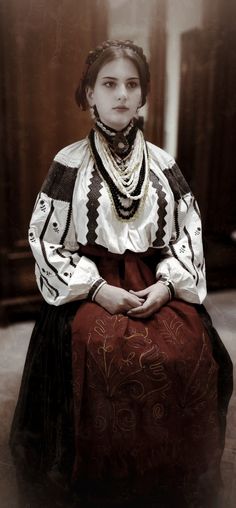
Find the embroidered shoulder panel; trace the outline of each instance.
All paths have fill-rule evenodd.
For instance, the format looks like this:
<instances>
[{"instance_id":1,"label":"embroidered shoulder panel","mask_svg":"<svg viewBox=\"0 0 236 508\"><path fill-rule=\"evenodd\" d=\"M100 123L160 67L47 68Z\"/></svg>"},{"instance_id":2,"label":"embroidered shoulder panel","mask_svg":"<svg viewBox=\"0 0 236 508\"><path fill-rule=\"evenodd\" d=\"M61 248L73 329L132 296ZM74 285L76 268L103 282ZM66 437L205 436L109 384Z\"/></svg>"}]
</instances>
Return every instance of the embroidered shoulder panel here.
<instances>
[{"instance_id":1,"label":"embroidered shoulder panel","mask_svg":"<svg viewBox=\"0 0 236 508\"><path fill-rule=\"evenodd\" d=\"M169 184L174 195L175 200L177 201L183 196L191 192L190 188L178 166L175 162L173 166L164 170L164 174L168 180Z\"/></svg>"},{"instance_id":2,"label":"embroidered shoulder panel","mask_svg":"<svg viewBox=\"0 0 236 508\"><path fill-rule=\"evenodd\" d=\"M76 178L77 177L78 167L68 167L54 160L51 166L47 177L42 187L41 191L48 195L50 198L61 201L71 202Z\"/></svg>"},{"instance_id":3,"label":"embroidered shoulder panel","mask_svg":"<svg viewBox=\"0 0 236 508\"><path fill-rule=\"evenodd\" d=\"M175 200L177 201L183 196L191 192L191 191L181 171L176 163L174 158L164 150L153 144L149 142L147 144L151 164L150 168L155 170L156 165L161 170L167 179L172 191L174 195Z\"/></svg>"}]
</instances>

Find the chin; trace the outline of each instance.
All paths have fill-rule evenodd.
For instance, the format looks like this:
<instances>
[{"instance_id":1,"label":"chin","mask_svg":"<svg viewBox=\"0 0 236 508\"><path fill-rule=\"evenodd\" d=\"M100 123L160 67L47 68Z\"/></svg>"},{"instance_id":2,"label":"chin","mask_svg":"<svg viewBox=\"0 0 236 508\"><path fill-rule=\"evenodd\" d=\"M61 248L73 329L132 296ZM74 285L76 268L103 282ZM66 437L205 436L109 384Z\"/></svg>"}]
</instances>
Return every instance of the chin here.
<instances>
[{"instance_id":1,"label":"chin","mask_svg":"<svg viewBox=\"0 0 236 508\"><path fill-rule=\"evenodd\" d=\"M103 123L109 127L115 130L119 131L124 129L129 123L132 119L134 117L129 114L129 115L124 114L126 113L119 113L112 111L111 110L110 114L104 115L99 115Z\"/></svg>"},{"instance_id":2,"label":"chin","mask_svg":"<svg viewBox=\"0 0 236 508\"><path fill-rule=\"evenodd\" d=\"M111 126L114 130L119 131L123 130L128 125L129 121L123 124L117 125L119 124L113 124L115 125Z\"/></svg>"},{"instance_id":3,"label":"chin","mask_svg":"<svg viewBox=\"0 0 236 508\"><path fill-rule=\"evenodd\" d=\"M110 127L114 129L120 131L118 130L123 130L130 122L132 118L126 118L118 120L110 121L109 124L110 122Z\"/></svg>"}]
</instances>

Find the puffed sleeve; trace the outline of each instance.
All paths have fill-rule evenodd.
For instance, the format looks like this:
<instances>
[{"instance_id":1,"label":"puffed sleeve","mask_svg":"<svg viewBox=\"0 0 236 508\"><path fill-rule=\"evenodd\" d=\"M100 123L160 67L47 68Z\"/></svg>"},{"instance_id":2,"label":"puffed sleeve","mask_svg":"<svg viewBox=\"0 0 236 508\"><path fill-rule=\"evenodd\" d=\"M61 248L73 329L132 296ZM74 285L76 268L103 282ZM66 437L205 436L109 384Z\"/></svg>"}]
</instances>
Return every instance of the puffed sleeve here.
<instances>
[{"instance_id":1,"label":"puffed sleeve","mask_svg":"<svg viewBox=\"0 0 236 508\"><path fill-rule=\"evenodd\" d=\"M76 238L75 226L73 222L72 209L73 192L78 170L76 167L68 167L54 160L50 169L49 173L37 198L29 229L29 241L36 262L35 269L37 284L45 300L50 304L57 306L74 300L87 298L91 291L102 282L95 263L85 256L79 254L79 247Z\"/></svg>"},{"instance_id":2,"label":"puffed sleeve","mask_svg":"<svg viewBox=\"0 0 236 508\"><path fill-rule=\"evenodd\" d=\"M168 279L173 285L176 297L192 303L202 303L206 296L206 288L205 265L202 241L202 227L199 207L182 174L176 163L172 163L174 164L164 172L168 181L175 200L174 211L174 216L172 222L172 232L169 244L164 250L164 255L157 267L156 276L159 278Z\"/></svg>"}]
</instances>

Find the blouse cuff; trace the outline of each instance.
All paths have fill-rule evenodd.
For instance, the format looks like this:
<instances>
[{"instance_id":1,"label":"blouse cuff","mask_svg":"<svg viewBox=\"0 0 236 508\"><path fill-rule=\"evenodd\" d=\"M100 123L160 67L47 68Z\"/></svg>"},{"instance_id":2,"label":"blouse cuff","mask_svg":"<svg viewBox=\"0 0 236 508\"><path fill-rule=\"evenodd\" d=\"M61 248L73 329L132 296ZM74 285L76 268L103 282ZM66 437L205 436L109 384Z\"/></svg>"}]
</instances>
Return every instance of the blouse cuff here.
<instances>
[{"instance_id":1,"label":"blouse cuff","mask_svg":"<svg viewBox=\"0 0 236 508\"><path fill-rule=\"evenodd\" d=\"M88 299L92 301L94 301L95 297L99 290L103 285L107 283L103 278L99 278L92 286L88 294Z\"/></svg>"}]
</instances>

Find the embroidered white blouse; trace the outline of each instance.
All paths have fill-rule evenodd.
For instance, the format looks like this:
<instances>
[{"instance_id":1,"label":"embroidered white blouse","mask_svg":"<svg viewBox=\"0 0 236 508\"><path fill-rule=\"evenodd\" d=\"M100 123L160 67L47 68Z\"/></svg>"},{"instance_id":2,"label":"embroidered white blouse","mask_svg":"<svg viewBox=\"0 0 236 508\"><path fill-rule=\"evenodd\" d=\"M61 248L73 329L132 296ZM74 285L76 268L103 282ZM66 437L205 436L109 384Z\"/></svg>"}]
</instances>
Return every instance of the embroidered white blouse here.
<instances>
[{"instance_id":1,"label":"embroidered white blouse","mask_svg":"<svg viewBox=\"0 0 236 508\"><path fill-rule=\"evenodd\" d=\"M80 245L97 245L105 247L112 253L123 254L126 250L141 253L152 247L158 249L158 259L162 260L156 265L156 276L166 276L173 284L176 297L192 303L201 303L206 295L205 267L202 243L201 220L197 203L173 158L164 151L151 143L147 143L149 158L149 181L147 195L137 214L129 221L120 220L117 214L106 184L97 171L87 138L62 149L55 157L48 175L37 198L29 229L29 240L36 263L36 277L39 288L45 300L51 305L59 305L75 300L86 299L90 290L100 277L96 264L89 258L80 254Z\"/></svg>"}]
</instances>

